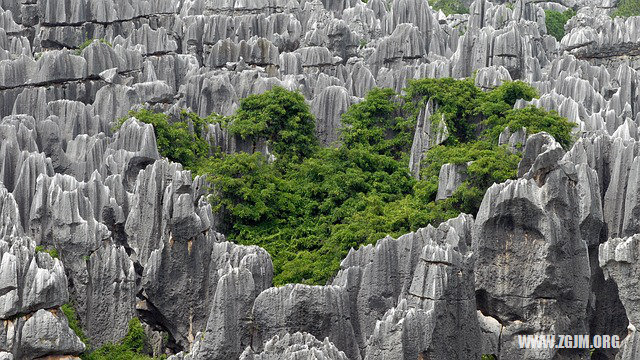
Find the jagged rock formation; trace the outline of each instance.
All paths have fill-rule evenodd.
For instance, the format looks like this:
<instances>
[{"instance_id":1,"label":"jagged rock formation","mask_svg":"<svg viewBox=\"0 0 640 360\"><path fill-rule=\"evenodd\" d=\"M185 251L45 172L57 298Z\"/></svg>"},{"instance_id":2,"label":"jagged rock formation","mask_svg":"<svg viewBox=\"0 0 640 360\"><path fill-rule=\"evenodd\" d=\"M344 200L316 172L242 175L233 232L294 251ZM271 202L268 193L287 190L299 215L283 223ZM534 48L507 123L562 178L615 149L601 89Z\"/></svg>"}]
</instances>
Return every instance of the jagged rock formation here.
<instances>
[{"instance_id":1,"label":"jagged rock formation","mask_svg":"<svg viewBox=\"0 0 640 360\"><path fill-rule=\"evenodd\" d=\"M306 358L322 360L347 360L348 358L344 353L340 351L326 338L321 342L312 335L307 333L297 332L293 334L288 333L281 337L276 335L265 344L263 352L255 353L251 348L247 348L239 358L243 360L274 360L278 359L287 360L292 360L298 358Z\"/></svg>"},{"instance_id":2,"label":"jagged rock formation","mask_svg":"<svg viewBox=\"0 0 640 360\"><path fill-rule=\"evenodd\" d=\"M637 296L638 288L635 280L638 269L638 256L640 247L639 243L640 237L638 234L627 238L617 238L611 239L605 243L600 245L599 262L604 271L606 277L611 277L616 283L618 287L620 295L620 299L624 305L629 322L628 333L624 341L619 354L619 359L632 359L640 356L640 349L638 346L638 336L636 325L640 319L638 317L638 294Z\"/></svg>"},{"instance_id":3,"label":"jagged rock formation","mask_svg":"<svg viewBox=\"0 0 640 360\"><path fill-rule=\"evenodd\" d=\"M637 284L633 282L640 229L640 150L638 146L640 63L639 17L610 19L612 1L571 0L560 3L523 0L465 2L471 13L446 16L422 0L277 1L157 0L0 0L0 320L0 359L77 355L84 349L58 308L71 302L93 346L121 339L132 316L139 316L151 331L166 331L170 341L159 346L179 358L316 359L440 358L477 359L481 353L494 353L502 358L577 359L580 351L521 352L514 344L516 334L541 332L626 335L620 359L640 357L634 302ZM536 105L559 113L577 124L573 149L563 149L550 135L504 130L498 142L523 155L516 180L490 187L476 220L466 214L442 224L350 251L330 285L272 288L273 266L264 249L231 244L218 231L220 223L205 198L205 180L160 157L152 127L131 118L112 128L130 109L145 106L175 116L183 107L201 115L234 113L241 98L279 86L302 92L317 119L316 132L323 146L338 142L342 114L375 86L401 91L412 78L466 77L476 73L475 84L488 90L510 80L525 80L539 90L541 97L515 106ZM408 171L417 179L425 152L448 139L447 125L432 118L439 104L428 102L417 117ZM577 10L560 42L546 33L544 9L566 10L569 6ZM215 123L204 134L211 144L229 153L254 149ZM446 164L441 171L438 199L447 198L463 182L465 165ZM59 251L59 260L35 249L36 245ZM255 147L268 155L267 142ZM598 353L612 359L615 350Z\"/></svg>"},{"instance_id":4,"label":"jagged rock formation","mask_svg":"<svg viewBox=\"0 0 640 360\"><path fill-rule=\"evenodd\" d=\"M11 193L3 185L0 189L0 204L1 209L0 228L2 232L0 244L0 318L3 322L0 332L0 353L5 358L32 359L45 356L62 355L77 355L85 349L84 345L69 327L66 319L59 307L68 301L68 284L62 263L59 259L54 259L46 252L36 252L35 242L32 238L25 236L19 221L19 209Z\"/></svg>"},{"instance_id":5,"label":"jagged rock formation","mask_svg":"<svg viewBox=\"0 0 640 360\"><path fill-rule=\"evenodd\" d=\"M499 347L507 358L531 358L546 359L555 357L555 349L545 353L539 349L529 350L518 348L515 334L530 333L587 333L587 305L589 294L590 269L587 244L580 235L575 169L571 172L561 167L533 177L544 180L540 183L533 179L521 179L492 186L486 193L475 223L473 248L477 258L475 271L478 306L482 313L497 319L501 323Z\"/></svg>"}]
</instances>

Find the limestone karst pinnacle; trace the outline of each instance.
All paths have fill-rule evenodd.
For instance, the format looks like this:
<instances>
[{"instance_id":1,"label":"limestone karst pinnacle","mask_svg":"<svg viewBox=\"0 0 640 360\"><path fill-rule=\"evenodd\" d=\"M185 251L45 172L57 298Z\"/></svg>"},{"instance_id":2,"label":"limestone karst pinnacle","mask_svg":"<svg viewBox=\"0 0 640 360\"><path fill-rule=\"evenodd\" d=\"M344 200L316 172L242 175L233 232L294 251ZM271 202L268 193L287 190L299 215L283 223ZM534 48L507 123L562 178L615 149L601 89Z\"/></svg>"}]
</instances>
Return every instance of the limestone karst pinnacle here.
<instances>
[{"instance_id":1,"label":"limestone karst pinnacle","mask_svg":"<svg viewBox=\"0 0 640 360\"><path fill-rule=\"evenodd\" d=\"M86 348L60 307L72 301L81 326L94 347L122 339L133 316L141 319L150 338L158 339L150 352L171 355L170 359L320 359L479 359L482 354L496 354L498 359L586 359L588 349L522 349L517 347L517 334L620 334L623 348L599 352L600 359L640 359L638 302L640 261L640 16L611 18L615 1L571 0L486 0L462 1L470 13L445 16L426 0L57 0L0 0L0 337L0 359L58 359L78 357ZM150 108L176 118L184 108L201 116L234 114L242 99L279 86L302 93L316 119L315 133L324 147L339 142L343 114L376 86L401 92L411 78L471 77L485 91L511 80L523 80L539 91L540 98L515 103L516 109L532 105L555 111L576 125L574 146L564 150L550 134L504 130L499 142L523 154L516 179L489 187L476 217L465 215L349 251L329 284L273 286L274 264L266 249L226 241L219 218L206 198L207 180L162 157L153 126L128 115L130 109ZM433 101L423 105L413 131L408 172L419 178L421 160L430 148L446 142L449 134L445 122L432 123ZM216 123L205 128L207 143L228 154L246 150L251 146ZM465 165L447 163L441 167L437 200L447 199L462 184ZM559 41L545 27L545 10L567 11L576 10ZM57 248L59 259L40 249ZM256 145L268 154L268 143Z\"/></svg>"}]
</instances>

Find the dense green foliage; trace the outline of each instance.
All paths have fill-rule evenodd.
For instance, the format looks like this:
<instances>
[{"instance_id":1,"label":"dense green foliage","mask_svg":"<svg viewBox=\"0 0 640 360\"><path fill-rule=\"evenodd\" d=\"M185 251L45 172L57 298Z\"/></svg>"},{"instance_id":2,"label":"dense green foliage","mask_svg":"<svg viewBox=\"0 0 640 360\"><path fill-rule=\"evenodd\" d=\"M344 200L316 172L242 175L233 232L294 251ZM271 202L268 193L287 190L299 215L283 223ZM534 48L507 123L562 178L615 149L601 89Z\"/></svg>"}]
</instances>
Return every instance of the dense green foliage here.
<instances>
[{"instance_id":1,"label":"dense green foliage","mask_svg":"<svg viewBox=\"0 0 640 360\"><path fill-rule=\"evenodd\" d=\"M435 0L432 5L433 10L442 10L446 15L457 14L464 14L469 13L469 8L468 8L462 4L461 0Z\"/></svg>"},{"instance_id":2,"label":"dense green foliage","mask_svg":"<svg viewBox=\"0 0 640 360\"><path fill-rule=\"evenodd\" d=\"M438 177L441 166L447 163L462 164L472 162L467 169L467 178L449 200L453 207L461 212L475 214L480 206L485 190L494 183L499 183L511 178L515 178L517 174L517 166L520 160L519 156L511 153L503 147L497 146L496 142L492 143L485 141L475 141L451 146L437 146L429 150L424 160L421 174L421 178L428 183L424 185L424 191L425 200L434 201L438 185Z\"/></svg>"},{"instance_id":3,"label":"dense green foliage","mask_svg":"<svg viewBox=\"0 0 640 360\"><path fill-rule=\"evenodd\" d=\"M161 155L175 162L179 162L187 169L194 170L201 161L209 155L210 149L208 144L203 135L206 125L218 118L214 115L206 118L201 118L192 113L183 112L181 115L181 121L170 123L167 115L160 113L156 113L150 110L142 109L142 110L129 112L129 117L120 118L113 130L116 130L130 117L134 117L142 122L153 125L158 149Z\"/></svg>"},{"instance_id":4,"label":"dense green foliage","mask_svg":"<svg viewBox=\"0 0 640 360\"><path fill-rule=\"evenodd\" d=\"M615 10L612 12L611 16L615 18L616 17L621 17L640 16L640 0L619 0Z\"/></svg>"},{"instance_id":5,"label":"dense green foliage","mask_svg":"<svg viewBox=\"0 0 640 360\"><path fill-rule=\"evenodd\" d=\"M263 95L251 95L244 99L240 108L233 117L228 126L230 132L238 135L243 139L252 141L255 149L258 141L265 140L269 141L270 148L278 158L285 158L289 160L298 160L308 156L314 151L314 146L317 141L314 135L314 122L313 117L304 101L304 97L298 92L290 92L281 87L276 87Z\"/></svg>"},{"instance_id":6,"label":"dense green foliage","mask_svg":"<svg viewBox=\"0 0 640 360\"><path fill-rule=\"evenodd\" d=\"M412 141L412 130L415 124L412 120L401 116L401 104L393 90L374 88L365 96L365 101L352 105L349 111L343 115L342 121L345 126L342 132L342 142L345 147L350 148L364 146L377 153L397 158L410 149Z\"/></svg>"},{"instance_id":7,"label":"dense green foliage","mask_svg":"<svg viewBox=\"0 0 640 360\"><path fill-rule=\"evenodd\" d=\"M511 131L515 131L521 128L526 128L529 134L545 131L552 135L563 147L568 150L573 142L571 131L575 124L560 116L554 111L548 112L543 109L537 108L533 106L528 106L526 108L508 111L505 117L493 119L492 126L487 132L489 138L493 139L497 139L500 133L508 126Z\"/></svg>"},{"instance_id":8,"label":"dense green foliage","mask_svg":"<svg viewBox=\"0 0 640 360\"><path fill-rule=\"evenodd\" d=\"M44 246L38 245L35 249L36 252L45 252L49 254L53 259L59 258L59 254L56 248L45 248Z\"/></svg>"},{"instance_id":9,"label":"dense green foliage","mask_svg":"<svg viewBox=\"0 0 640 360\"><path fill-rule=\"evenodd\" d=\"M356 247L363 242L356 234L341 230L340 226L349 223L349 218L367 209L368 203L376 199L385 202L393 201L411 192L413 181L409 176L403 163L385 155L377 154L361 148L340 147L319 150L312 156L299 163L288 164L286 171L280 171L278 164L268 164L261 154L238 154L212 160L208 168L209 178L218 192L213 198L214 204L224 204L230 216L228 234L236 241L246 244L255 244L265 247L272 255L276 274L276 283L297 282L317 283L326 280L336 269L342 256L352 247ZM371 242L377 240L377 235L367 240Z\"/></svg>"},{"instance_id":10,"label":"dense green foliage","mask_svg":"<svg viewBox=\"0 0 640 360\"><path fill-rule=\"evenodd\" d=\"M387 235L398 236L431 223L435 225L462 212L476 214L486 190L491 184L515 177L519 156L497 144L497 136L507 125L511 128L526 127L530 133L545 130L557 137L564 145L571 141L571 126L555 114L534 108L512 109L518 99L530 100L537 95L536 90L521 82L509 82L489 92L480 91L471 79L458 80L450 79L424 79L411 81L403 97L388 89L372 89L362 102L352 105L344 115L340 144L327 148L318 147L314 134L314 121L307 104L299 93L278 88L244 99L236 113L231 117L200 119L193 114L184 115L182 121L170 124L164 115L143 112L134 114L140 121L155 124L161 155L188 162L186 167L206 176L212 185L210 200L214 209L224 216L225 232L230 240L243 244L254 244L265 248L271 255L274 265L276 285L294 282L322 284L333 276L350 248L372 243ZM434 147L425 155L419 180L412 178L408 170L408 160L417 116L430 99L437 109L431 121L445 121L450 135L445 144ZM231 133L251 143L255 152L259 143L266 141L275 156L275 161L258 152L227 154L213 151L214 156L205 156L210 150L194 143L202 140L197 126L216 120ZM469 164L464 183L446 200L436 201L439 170L444 163Z\"/></svg>"},{"instance_id":11,"label":"dense green foliage","mask_svg":"<svg viewBox=\"0 0 640 360\"><path fill-rule=\"evenodd\" d=\"M545 10L545 22L547 29L548 34L554 37L559 41L564 37L565 33L565 24L577 13L572 9L568 9L563 12L552 10Z\"/></svg>"},{"instance_id":12,"label":"dense green foliage","mask_svg":"<svg viewBox=\"0 0 640 360\"><path fill-rule=\"evenodd\" d=\"M158 358L151 357L145 354L146 348L148 347L146 335L139 318L132 318L129 322L128 332L120 342L115 344L108 343L95 350L85 352L82 357L83 360L142 360L165 359L164 355Z\"/></svg>"},{"instance_id":13,"label":"dense green foliage","mask_svg":"<svg viewBox=\"0 0 640 360\"><path fill-rule=\"evenodd\" d=\"M128 331L124 338L117 344L108 343L95 350L91 348L89 339L84 333L81 327L74 308L69 304L65 304L60 308L68 320L69 326L86 346L85 352L80 356L84 360L144 360L165 359L167 356L155 357L151 357L145 354L148 346L145 332L139 319L133 317L129 322L128 327Z\"/></svg>"},{"instance_id":14,"label":"dense green foliage","mask_svg":"<svg viewBox=\"0 0 640 360\"><path fill-rule=\"evenodd\" d=\"M476 107L485 94L479 88L474 85L473 79L457 80L450 78L444 79L428 79L410 80L408 88L406 89L407 107L411 109L415 116L426 103L426 101L431 100L438 104L438 108L431 118L432 122L436 123L443 118L447 126L450 136L451 142L466 142L474 139L474 119L471 118L476 115Z\"/></svg>"}]
</instances>

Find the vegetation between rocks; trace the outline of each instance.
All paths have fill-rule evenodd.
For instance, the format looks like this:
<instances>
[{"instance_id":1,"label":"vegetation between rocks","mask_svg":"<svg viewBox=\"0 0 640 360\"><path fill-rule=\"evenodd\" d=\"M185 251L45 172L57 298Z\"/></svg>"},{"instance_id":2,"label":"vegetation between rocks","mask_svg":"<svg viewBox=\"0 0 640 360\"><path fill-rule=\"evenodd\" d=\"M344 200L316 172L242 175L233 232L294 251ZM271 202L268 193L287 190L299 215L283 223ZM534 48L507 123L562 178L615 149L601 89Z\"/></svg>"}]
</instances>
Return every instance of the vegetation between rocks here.
<instances>
[{"instance_id":1,"label":"vegetation between rocks","mask_svg":"<svg viewBox=\"0 0 640 360\"><path fill-rule=\"evenodd\" d=\"M464 14L469 13L469 8L463 5L460 0L436 0L432 5L433 10L441 10L444 14L448 15L455 14Z\"/></svg>"},{"instance_id":2,"label":"vegetation between rocks","mask_svg":"<svg viewBox=\"0 0 640 360\"><path fill-rule=\"evenodd\" d=\"M619 17L625 17L623 18L634 16L640 16L640 0L619 0L617 4L616 8L611 14L612 18Z\"/></svg>"},{"instance_id":3,"label":"vegetation between rocks","mask_svg":"<svg viewBox=\"0 0 640 360\"><path fill-rule=\"evenodd\" d=\"M62 305L61 309L67 319L69 326L83 343L88 347L89 339L84 333L80 325L79 319L77 317L75 310L72 305L67 303Z\"/></svg>"},{"instance_id":4,"label":"vegetation between rocks","mask_svg":"<svg viewBox=\"0 0 640 360\"><path fill-rule=\"evenodd\" d=\"M90 38L86 40L75 50L75 55L81 55L83 50L93 43L94 39L95 40L97 39ZM98 39L97 38L98 41L111 47L112 47L112 44L106 40L102 38Z\"/></svg>"},{"instance_id":5,"label":"vegetation between rocks","mask_svg":"<svg viewBox=\"0 0 640 360\"><path fill-rule=\"evenodd\" d=\"M129 321L128 328L128 332L122 340L118 343L108 343L95 350L86 352L82 357L83 360L155 360L166 359L165 355L158 357L152 357L146 354L148 351L148 346L146 334L139 319L134 317Z\"/></svg>"},{"instance_id":6,"label":"vegetation between rocks","mask_svg":"<svg viewBox=\"0 0 640 360\"><path fill-rule=\"evenodd\" d=\"M397 236L456 216L462 212L476 214L486 190L491 184L515 177L520 156L497 144L498 134L508 126L513 131L520 127L528 128L529 132L548 131L567 147L571 140L571 123L555 114L531 107L512 109L517 99L530 100L537 95L535 90L522 82L509 82L486 93L475 87L472 79L423 79L411 81L402 96L389 89L372 89L362 102L353 105L343 116L343 127L339 144L327 148L319 147L314 135L314 119L301 94L277 87L260 95L252 95L243 100L235 115L225 118L214 116L202 120L193 114L183 115L183 120L170 125L165 115L145 111L131 114L143 122L154 124L161 155L181 162L195 173L206 176L212 185L210 199L214 210L223 213L227 227L221 230L233 241L243 244L254 244L265 248L273 258L276 285L291 283L325 284L335 274L350 248L373 243L386 235ZM450 135L444 143L429 150L423 161L420 179L413 179L408 170L409 155L418 114L430 99L438 105L431 121L445 121ZM197 143L204 139L201 124L216 120L232 134L252 143L255 150L259 141L266 141L276 160L258 152L226 154ZM466 179L450 198L436 202L439 169L444 163L468 163Z\"/></svg>"},{"instance_id":7,"label":"vegetation between rocks","mask_svg":"<svg viewBox=\"0 0 640 360\"><path fill-rule=\"evenodd\" d=\"M48 253L51 257L55 259L59 258L59 254L56 248L45 248L44 246L38 245L35 249L36 253L39 252L43 252Z\"/></svg>"},{"instance_id":8,"label":"vegetation between rocks","mask_svg":"<svg viewBox=\"0 0 640 360\"><path fill-rule=\"evenodd\" d=\"M567 11L561 12L553 10L545 10L545 21L547 29L548 34L554 37L559 41L564 37L565 33L565 24L577 13L572 9L568 9Z\"/></svg>"},{"instance_id":9,"label":"vegetation between rocks","mask_svg":"<svg viewBox=\"0 0 640 360\"><path fill-rule=\"evenodd\" d=\"M107 343L96 349L92 349L89 338L87 337L82 329L73 306L67 303L61 306L62 311L66 317L70 327L86 347L85 353L81 354L81 359L86 360L157 360L166 359L166 356L156 357L151 357L147 355L148 349L147 337L141 322L138 318L132 318L128 324L128 331L124 338L118 343Z\"/></svg>"}]
</instances>

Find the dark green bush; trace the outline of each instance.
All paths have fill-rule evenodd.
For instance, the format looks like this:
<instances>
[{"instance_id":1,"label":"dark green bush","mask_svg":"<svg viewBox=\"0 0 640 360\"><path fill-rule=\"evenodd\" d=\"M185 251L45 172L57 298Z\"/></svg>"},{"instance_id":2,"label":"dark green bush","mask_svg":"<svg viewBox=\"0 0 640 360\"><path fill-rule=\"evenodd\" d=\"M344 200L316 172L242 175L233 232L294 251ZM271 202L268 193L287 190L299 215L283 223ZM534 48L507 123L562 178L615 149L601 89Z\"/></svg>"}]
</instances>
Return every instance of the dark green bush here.
<instances>
[{"instance_id":1,"label":"dark green bush","mask_svg":"<svg viewBox=\"0 0 640 360\"><path fill-rule=\"evenodd\" d=\"M611 14L612 17L625 17L623 18L634 16L640 16L640 0L619 0L615 10Z\"/></svg>"},{"instance_id":2,"label":"dark green bush","mask_svg":"<svg viewBox=\"0 0 640 360\"><path fill-rule=\"evenodd\" d=\"M403 152L407 152L410 148L413 140L411 131L416 124L411 120L401 116L401 103L397 98L397 94L391 89L374 88L365 96L365 100L351 106L341 119L344 125L341 138L344 146L351 148L358 146L363 146L377 153L398 158Z\"/></svg>"},{"instance_id":3,"label":"dark green bush","mask_svg":"<svg viewBox=\"0 0 640 360\"><path fill-rule=\"evenodd\" d=\"M203 135L206 125L218 117L214 115L206 118L200 118L196 114L184 112L181 115L181 120L173 123L169 123L167 114L157 113L146 109L128 112L130 116L120 119L114 128L116 130L130 117L134 117L141 122L153 125L154 131L159 152L163 156L172 161L181 163L187 169L197 171L197 167L200 162L209 155L210 147Z\"/></svg>"},{"instance_id":4,"label":"dark green bush","mask_svg":"<svg viewBox=\"0 0 640 360\"><path fill-rule=\"evenodd\" d=\"M545 21L547 29L548 34L554 37L559 41L564 37L565 33L565 24L577 13L572 9L568 9L567 11L561 12L553 10L545 10Z\"/></svg>"},{"instance_id":5,"label":"dark green bush","mask_svg":"<svg viewBox=\"0 0 640 360\"><path fill-rule=\"evenodd\" d=\"M457 14L465 14L469 13L469 8L462 4L461 0L436 0L432 5L433 10L442 10L446 15Z\"/></svg>"},{"instance_id":6,"label":"dark green bush","mask_svg":"<svg viewBox=\"0 0 640 360\"><path fill-rule=\"evenodd\" d=\"M104 344L99 348L93 351L87 351L82 356L82 360L145 360L166 359L165 355L158 357L152 357L144 353L148 346L145 332L139 319L133 317L129 322L128 332L122 340L118 344L108 343Z\"/></svg>"},{"instance_id":7,"label":"dark green bush","mask_svg":"<svg viewBox=\"0 0 640 360\"><path fill-rule=\"evenodd\" d=\"M317 142L315 135L315 122L307 104L305 103L304 98L299 92L288 91L281 87L276 87L260 95L251 95L241 101L240 107L234 116L229 120L228 128L231 133L239 135L244 139L252 140L255 146L259 140L268 140L274 153L278 157L299 160L309 156L315 149Z\"/></svg>"},{"instance_id":8,"label":"dark green bush","mask_svg":"<svg viewBox=\"0 0 640 360\"><path fill-rule=\"evenodd\" d=\"M429 100L433 100L437 105L438 109L431 117L433 123L440 122L443 115L449 131L451 142L466 142L474 139L475 122L473 118L477 111L478 101L483 98L484 94L474 83L474 79L457 80L452 78L436 79L426 79L410 80L406 92L407 108L416 116Z\"/></svg>"}]
</instances>

